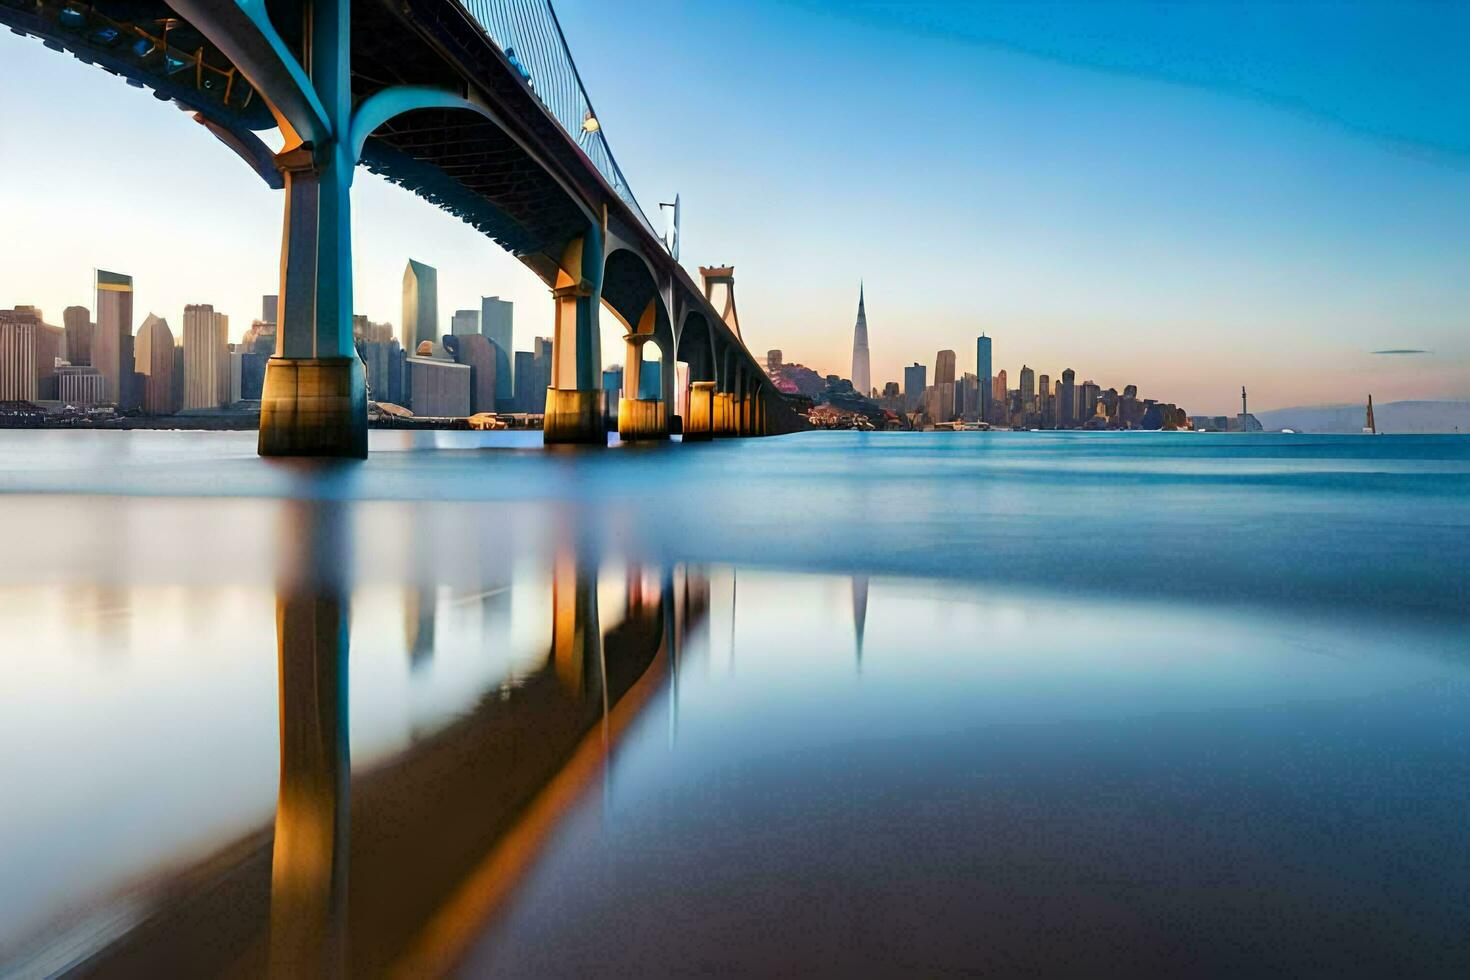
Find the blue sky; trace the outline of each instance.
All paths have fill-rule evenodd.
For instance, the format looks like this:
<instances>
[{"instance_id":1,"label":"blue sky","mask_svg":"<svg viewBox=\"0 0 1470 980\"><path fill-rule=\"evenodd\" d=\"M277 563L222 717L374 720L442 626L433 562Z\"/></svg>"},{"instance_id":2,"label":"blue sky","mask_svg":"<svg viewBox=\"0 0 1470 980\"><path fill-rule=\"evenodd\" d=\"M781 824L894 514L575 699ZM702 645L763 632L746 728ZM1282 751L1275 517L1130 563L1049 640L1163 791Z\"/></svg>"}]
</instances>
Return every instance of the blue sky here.
<instances>
[{"instance_id":1,"label":"blue sky","mask_svg":"<svg viewBox=\"0 0 1470 980\"><path fill-rule=\"evenodd\" d=\"M1014 378L1023 362L1052 375L1069 366L1106 386L1130 383L1199 412L1232 411L1242 383L1259 406L1417 397L1470 397L1470 61L1470 5L1157 4L631 3L561 0L555 6L619 162L647 209L682 194L685 265L734 263L746 340L827 372L847 373L858 278L866 279L874 382L901 379L901 366L953 347L967 364L981 330L995 337L995 362ZM184 302L215 301L241 330L274 278L279 202L183 114L28 40L0 34L0 151L11 167L0 188L0 212L8 216L0 305L86 303L91 266L120 267L138 277L139 320L151 308L177 323ZM410 254L441 269L441 316L495 291L516 299L518 340L549 331L550 307L539 281L463 225L363 173L355 190L359 311L397 323L402 262ZM1372 355L1386 348L1427 349L1427 355ZM56 98L30 99L38 85Z\"/></svg>"}]
</instances>

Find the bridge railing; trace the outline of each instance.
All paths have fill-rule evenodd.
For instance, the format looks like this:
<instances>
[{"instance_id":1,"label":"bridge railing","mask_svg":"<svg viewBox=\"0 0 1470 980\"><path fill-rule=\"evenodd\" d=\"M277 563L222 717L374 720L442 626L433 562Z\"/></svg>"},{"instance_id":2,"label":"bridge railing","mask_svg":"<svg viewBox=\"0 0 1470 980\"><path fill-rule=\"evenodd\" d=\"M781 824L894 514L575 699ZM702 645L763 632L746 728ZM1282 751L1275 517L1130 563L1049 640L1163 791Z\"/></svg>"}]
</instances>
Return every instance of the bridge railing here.
<instances>
[{"instance_id":1,"label":"bridge railing","mask_svg":"<svg viewBox=\"0 0 1470 980\"><path fill-rule=\"evenodd\" d=\"M655 238L663 239L648 220L616 162L598 118L580 78L550 0L458 0L506 56L554 118L583 151L609 184Z\"/></svg>"}]
</instances>

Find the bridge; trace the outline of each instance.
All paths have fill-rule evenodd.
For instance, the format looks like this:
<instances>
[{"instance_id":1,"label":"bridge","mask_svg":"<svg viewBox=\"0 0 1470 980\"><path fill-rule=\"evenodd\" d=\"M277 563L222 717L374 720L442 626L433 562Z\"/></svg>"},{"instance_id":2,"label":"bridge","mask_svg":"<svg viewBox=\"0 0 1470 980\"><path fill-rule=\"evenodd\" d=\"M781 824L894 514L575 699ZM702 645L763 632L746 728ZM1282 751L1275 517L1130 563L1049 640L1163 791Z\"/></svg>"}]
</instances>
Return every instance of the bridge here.
<instances>
[{"instance_id":1,"label":"bridge","mask_svg":"<svg viewBox=\"0 0 1470 980\"><path fill-rule=\"evenodd\" d=\"M686 440L788 433L807 424L768 379L741 339L729 267L702 268L699 284L678 263L678 245L657 235L620 170L547 0L43 0L0 0L0 23L119 76L186 110L284 198L278 343L266 369L259 437L260 454L365 457L367 449L366 383L352 335L351 182L359 163L458 217L509 250L546 283L554 299L553 360L543 428L546 443L607 444L601 394L601 314L608 311L626 339L625 393L638 395L643 346L654 342L660 353L662 391L657 399L622 398L618 430L623 439L664 439L676 427ZM675 360L688 366L683 417L675 417ZM282 148L274 153L259 134L278 129Z\"/></svg>"}]
</instances>

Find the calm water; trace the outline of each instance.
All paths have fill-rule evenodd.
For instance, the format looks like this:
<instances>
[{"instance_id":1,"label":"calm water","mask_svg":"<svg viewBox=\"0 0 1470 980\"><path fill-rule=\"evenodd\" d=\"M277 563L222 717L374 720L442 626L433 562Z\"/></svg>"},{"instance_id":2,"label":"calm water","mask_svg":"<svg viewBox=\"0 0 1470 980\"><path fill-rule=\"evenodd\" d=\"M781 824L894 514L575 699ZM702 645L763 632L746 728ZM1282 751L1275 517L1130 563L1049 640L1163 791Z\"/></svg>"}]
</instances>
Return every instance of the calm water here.
<instances>
[{"instance_id":1,"label":"calm water","mask_svg":"<svg viewBox=\"0 0 1470 980\"><path fill-rule=\"evenodd\" d=\"M0 432L0 671L0 974L43 975L71 968L135 975L456 973L525 976L816 973L1467 975L1470 958L1470 438L1135 434L840 434L559 454L541 449L534 434L375 433L370 461L338 467L259 461L250 433Z\"/></svg>"}]
</instances>

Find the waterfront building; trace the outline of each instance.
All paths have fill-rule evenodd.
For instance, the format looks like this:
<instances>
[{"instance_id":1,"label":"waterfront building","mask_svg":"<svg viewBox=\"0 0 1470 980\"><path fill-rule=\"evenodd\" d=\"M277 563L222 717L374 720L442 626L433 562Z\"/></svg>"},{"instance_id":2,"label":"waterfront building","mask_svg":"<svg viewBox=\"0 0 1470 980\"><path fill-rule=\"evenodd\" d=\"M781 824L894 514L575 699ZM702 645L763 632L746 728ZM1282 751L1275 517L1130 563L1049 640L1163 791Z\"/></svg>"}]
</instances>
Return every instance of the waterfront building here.
<instances>
[{"instance_id":1,"label":"waterfront building","mask_svg":"<svg viewBox=\"0 0 1470 980\"><path fill-rule=\"evenodd\" d=\"M408 351L417 351L421 343L426 340L433 341L437 339L437 272L434 268L410 259L405 269L402 288L402 347Z\"/></svg>"},{"instance_id":2,"label":"waterfront building","mask_svg":"<svg viewBox=\"0 0 1470 980\"><path fill-rule=\"evenodd\" d=\"M407 359L410 395L409 409L417 416L436 417L466 417L471 414L471 388L472 374L470 366L439 358L412 356Z\"/></svg>"},{"instance_id":3,"label":"waterfront building","mask_svg":"<svg viewBox=\"0 0 1470 980\"><path fill-rule=\"evenodd\" d=\"M1073 427L1078 420L1077 413L1077 397L1075 381L1075 370L1068 368L1062 372L1060 385L1057 391L1058 398L1057 419L1058 428Z\"/></svg>"},{"instance_id":4,"label":"waterfront building","mask_svg":"<svg viewBox=\"0 0 1470 980\"><path fill-rule=\"evenodd\" d=\"M105 399L105 382L99 370L91 365L64 365L57 366L58 400L67 405L82 407L102 403Z\"/></svg>"},{"instance_id":5,"label":"waterfront building","mask_svg":"<svg viewBox=\"0 0 1470 980\"><path fill-rule=\"evenodd\" d=\"M480 332L446 336L445 345L457 363L469 366L471 370L469 414L498 411L496 395L497 381L496 346Z\"/></svg>"},{"instance_id":6,"label":"waterfront building","mask_svg":"<svg viewBox=\"0 0 1470 980\"><path fill-rule=\"evenodd\" d=\"M37 336L40 326L39 317L28 309L0 310L0 401L33 401L38 398L37 383Z\"/></svg>"},{"instance_id":7,"label":"waterfront building","mask_svg":"<svg viewBox=\"0 0 1470 980\"><path fill-rule=\"evenodd\" d=\"M65 359L74 366L87 366L91 364L92 341L95 328L88 309L80 306L70 306L63 311L63 327L65 335Z\"/></svg>"},{"instance_id":8,"label":"waterfront building","mask_svg":"<svg viewBox=\"0 0 1470 980\"><path fill-rule=\"evenodd\" d=\"M1000 407L1003 415L1007 402L1007 372L1002 368L992 379L992 398Z\"/></svg>"},{"instance_id":9,"label":"waterfront building","mask_svg":"<svg viewBox=\"0 0 1470 980\"><path fill-rule=\"evenodd\" d=\"M513 303L494 296L481 298L481 333L494 345L496 361L496 394L497 404L509 405L513 401L514 391L513 366L514 340Z\"/></svg>"},{"instance_id":10,"label":"waterfront building","mask_svg":"<svg viewBox=\"0 0 1470 980\"><path fill-rule=\"evenodd\" d=\"M124 348L131 343L133 314L133 282L131 276L95 269L95 304L97 312L96 327L92 339L92 364L98 368L104 380L104 401L119 403L124 401L124 387L129 381L123 377L125 371L130 375L132 371L132 358L124 356Z\"/></svg>"},{"instance_id":11,"label":"waterfront building","mask_svg":"<svg viewBox=\"0 0 1470 980\"><path fill-rule=\"evenodd\" d=\"M227 339L228 321L226 316L216 312L211 304L188 304L184 310L183 343L185 366L183 408L188 409L207 409L220 407L228 400L230 383Z\"/></svg>"},{"instance_id":12,"label":"waterfront building","mask_svg":"<svg viewBox=\"0 0 1470 980\"><path fill-rule=\"evenodd\" d=\"M936 368L934 380L934 385L953 384L955 380L956 364L956 353L952 350L940 350L936 356Z\"/></svg>"},{"instance_id":13,"label":"waterfront building","mask_svg":"<svg viewBox=\"0 0 1470 980\"><path fill-rule=\"evenodd\" d=\"M920 363L916 362L904 370L904 394L906 405L909 410L917 409L920 405L927 385L927 367Z\"/></svg>"},{"instance_id":14,"label":"waterfront building","mask_svg":"<svg viewBox=\"0 0 1470 980\"><path fill-rule=\"evenodd\" d=\"M1094 381L1086 380L1078 390L1078 406L1077 417L1079 424L1084 424L1096 415L1101 392L1100 386Z\"/></svg>"},{"instance_id":15,"label":"waterfront building","mask_svg":"<svg viewBox=\"0 0 1470 980\"><path fill-rule=\"evenodd\" d=\"M143 378L141 405L144 412L151 415L166 415L174 413L178 407L174 400L174 337L166 321L150 312L140 327L135 342L134 360L135 370Z\"/></svg>"},{"instance_id":16,"label":"waterfront building","mask_svg":"<svg viewBox=\"0 0 1470 980\"><path fill-rule=\"evenodd\" d=\"M461 336L471 334L476 334L480 332L480 310L458 310L453 313L451 319L451 335Z\"/></svg>"},{"instance_id":17,"label":"waterfront building","mask_svg":"<svg viewBox=\"0 0 1470 980\"><path fill-rule=\"evenodd\" d=\"M979 409L979 415L983 418L988 418L990 413L990 401L993 390L992 375L992 339L983 333L976 341L976 374L979 381L982 403Z\"/></svg>"},{"instance_id":18,"label":"waterfront building","mask_svg":"<svg viewBox=\"0 0 1470 980\"><path fill-rule=\"evenodd\" d=\"M1035 410L1036 390L1036 381L1035 372L1029 366L1023 365L1019 378L1019 391L1023 412L1028 413ZM1045 384L1044 375L1042 384Z\"/></svg>"},{"instance_id":19,"label":"waterfront building","mask_svg":"<svg viewBox=\"0 0 1470 980\"><path fill-rule=\"evenodd\" d=\"M982 399L980 395L979 378L975 373L966 372L956 385L955 408L956 416L969 421L974 421L981 417L982 407Z\"/></svg>"},{"instance_id":20,"label":"waterfront building","mask_svg":"<svg viewBox=\"0 0 1470 980\"><path fill-rule=\"evenodd\" d=\"M266 376L266 361L271 360L268 355L245 350L244 347L236 347L229 354L229 404L234 404L238 401L260 401L260 393L265 386Z\"/></svg>"},{"instance_id":21,"label":"waterfront building","mask_svg":"<svg viewBox=\"0 0 1470 980\"><path fill-rule=\"evenodd\" d=\"M404 354L397 340L391 339L385 342L368 341L361 344L361 356L364 363L369 396L374 401L404 406L403 386Z\"/></svg>"},{"instance_id":22,"label":"waterfront building","mask_svg":"<svg viewBox=\"0 0 1470 980\"><path fill-rule=\"evenodd\" d=\"M871 382L868 337L863 287L860 282L860 295L854 331L851 381L856 392L865 398L871 393Z\"/></svg>"}]
</instances>

